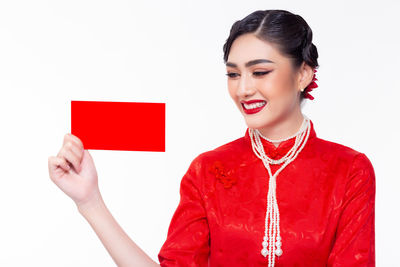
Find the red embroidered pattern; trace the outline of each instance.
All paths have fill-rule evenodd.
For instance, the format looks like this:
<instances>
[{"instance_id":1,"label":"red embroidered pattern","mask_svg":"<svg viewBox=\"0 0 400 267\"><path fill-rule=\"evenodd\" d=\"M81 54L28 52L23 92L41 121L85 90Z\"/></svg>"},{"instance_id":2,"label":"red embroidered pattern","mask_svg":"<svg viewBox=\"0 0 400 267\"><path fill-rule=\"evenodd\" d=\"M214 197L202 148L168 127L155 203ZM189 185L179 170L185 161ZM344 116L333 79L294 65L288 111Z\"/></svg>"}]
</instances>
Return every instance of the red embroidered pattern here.
<instances>
[{"instance_id":1,"label":"red embroidered pattern","mask_svg":"<svg viewBox=\"0 0 400 267\"><path fill-rule=\"evenodd\" d=\"M237 184L237 178L233 176L234 174L234 170L232 169L225 169L221 161L217 160L210 166L209 170L210 172L215 174L216 178L224 185L224 188L231 188L233 184Z\"/></svg>"}]
</instances>

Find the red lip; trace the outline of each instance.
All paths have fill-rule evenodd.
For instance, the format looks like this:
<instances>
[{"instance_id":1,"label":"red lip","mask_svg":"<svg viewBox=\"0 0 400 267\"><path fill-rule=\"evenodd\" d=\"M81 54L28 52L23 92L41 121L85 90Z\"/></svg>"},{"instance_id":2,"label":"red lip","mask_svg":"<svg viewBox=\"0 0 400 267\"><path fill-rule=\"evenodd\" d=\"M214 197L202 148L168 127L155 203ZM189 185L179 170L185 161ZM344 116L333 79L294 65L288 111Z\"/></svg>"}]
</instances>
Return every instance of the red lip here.
<instances>
[{"instance_id":1,"label":"red lip","mask_svg":"<svg viewBox=\"0 0 400 267\"><path fill-rule=\"evenodd\" d=\"M246 101L242 100L241 103L250 104L258 102L266 102L268 101L262 100L252 100Z\"/></svg>"},{"instance_id":2,"label":"red lip","mask_svg":"<svg viewBox=\"0 0 400 267\"><path fill-rule=\"evenodd\" d=\"M241 101L241 104L243 109L246 114L252 114L256 113L260 111L267 105L267 101L253 100L249 100L251 101ZM249 104L254 103L257 102L265 102L265 105L262 106L257 108L251 109L247 109L244 107L244 103Z\"/></svg>"}]
</instances>

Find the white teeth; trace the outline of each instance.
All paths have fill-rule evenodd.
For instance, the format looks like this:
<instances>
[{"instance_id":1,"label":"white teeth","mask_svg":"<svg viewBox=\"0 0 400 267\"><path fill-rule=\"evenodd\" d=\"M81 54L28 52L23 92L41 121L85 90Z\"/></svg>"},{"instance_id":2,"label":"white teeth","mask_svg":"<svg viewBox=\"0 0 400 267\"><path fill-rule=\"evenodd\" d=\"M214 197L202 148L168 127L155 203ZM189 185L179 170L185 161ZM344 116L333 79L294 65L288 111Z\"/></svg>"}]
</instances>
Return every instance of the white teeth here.
<instances>
[{"instance_id":1,"label":"white teeth","mask_svg":"<svg viewBox=\"0 0 400 267\"><path fill-rule=\"evenodd\" d=\"M266 103L267 102L259 102L255 103L248 105L244 103L243 104L246 109L252 109L264 106Z\"/></svg>"}]
</instances>

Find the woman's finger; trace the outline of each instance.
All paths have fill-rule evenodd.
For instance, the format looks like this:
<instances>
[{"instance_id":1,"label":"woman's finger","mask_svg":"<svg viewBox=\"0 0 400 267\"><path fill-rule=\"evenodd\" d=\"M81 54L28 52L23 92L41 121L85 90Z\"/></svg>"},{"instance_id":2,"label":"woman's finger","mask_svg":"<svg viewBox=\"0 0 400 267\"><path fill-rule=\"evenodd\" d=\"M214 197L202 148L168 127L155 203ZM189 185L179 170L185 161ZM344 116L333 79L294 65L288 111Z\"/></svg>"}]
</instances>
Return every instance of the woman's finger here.
<instances>
[{"instance_id":1,"label":"woman's finger","mask_svg":"<svg viewBox=\"0 0 400 267\"><path fill-rule=\"evenodd\" d=\"M71 149L66 146L63 146L59 152L57 156L63 158L69 163L71 163L76 172L80 172L79 165L80 167L80 161L78 157L71 151Z\"/></svg>"},{"instance_id":2,"label":"woman's finger","mask_svg":"<svg viewBox=\"0 0 400 267\"><path fill-rule=\"evenodd\" d=\"M79 162L79 164L81 163L83 156L83 150L80 149L74 141L69 141L64 144L65 148L71 150L72 153L78 158Z\"/></svg>"},{"instance_id":3,"label":"woman's finger","mask_svg":"<svg viewBox=\"0 0 400 267\"><path fill-rule=\"evenodd\" d=\"M76 136L70 133L67 133L64 137L63 146L66 142L70 141L74 142L77 146L78 148L80 148L78 149L83 151L84 147L82 141Z\"/></svg>"},{"instance_id":4,"label":"woman's finger","mask_svg":"<svg viewBox=\"0 0 400 267\"><path fill-rule=\"evenodd\" d=\"M55 171L56 169L60 167L61 168L65 171L69 171L71 167L70 167L68 163L65 159L60 157L51 156L48 158L49 168L49 172L51 173Z\"/></svg>"}]
</instances>

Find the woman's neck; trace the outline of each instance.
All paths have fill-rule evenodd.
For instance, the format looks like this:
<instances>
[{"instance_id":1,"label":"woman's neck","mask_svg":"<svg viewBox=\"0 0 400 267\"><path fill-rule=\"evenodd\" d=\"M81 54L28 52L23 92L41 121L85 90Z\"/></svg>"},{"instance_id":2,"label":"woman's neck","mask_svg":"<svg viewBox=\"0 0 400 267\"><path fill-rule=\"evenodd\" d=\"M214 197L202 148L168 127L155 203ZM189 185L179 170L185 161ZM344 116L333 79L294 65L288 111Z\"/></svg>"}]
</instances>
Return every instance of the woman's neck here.
<instances>
[{"instance_id":1,"label":"woman's neck","mask_svg":"<svg viewBox=\"0 0 400 267\"><path fill-rule=\"evenodd\" d=\"M288 119L273 126L267 128L263 128L259 129L260 133L264 136L269 139L276 140L284 139L293 135L297 133L299 130L304 120L304 116L301 112L296 114L293 118ZM274 142L272 143L276 146L275 147L279 146L279 142Z\"/></svg>"}]
</instances>

